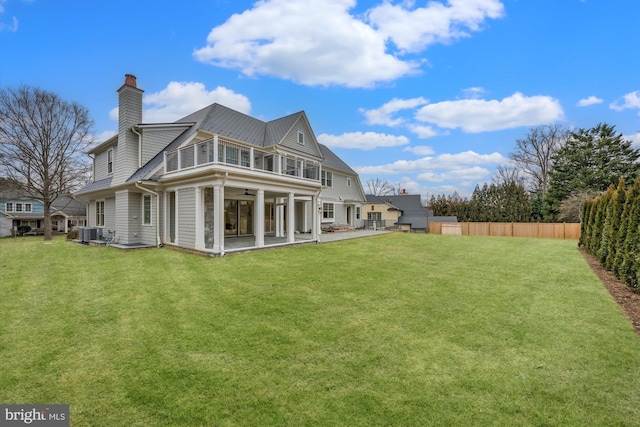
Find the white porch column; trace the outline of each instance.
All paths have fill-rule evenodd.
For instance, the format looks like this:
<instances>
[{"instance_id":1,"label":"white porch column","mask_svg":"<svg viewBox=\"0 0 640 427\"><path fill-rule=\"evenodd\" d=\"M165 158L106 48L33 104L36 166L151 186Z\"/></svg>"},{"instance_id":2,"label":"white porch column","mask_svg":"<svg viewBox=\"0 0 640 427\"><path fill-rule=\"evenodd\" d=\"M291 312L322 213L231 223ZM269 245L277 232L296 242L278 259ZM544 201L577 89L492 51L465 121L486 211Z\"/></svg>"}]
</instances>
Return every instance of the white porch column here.
<instances>
[{"instance_id":1,"label":"white porch column","mask_svg":"<svg viewBox=\"0 0 640 427\"><path fill-rule=\"evenodd\" d=\"M195 186L195 191L195 249L200 250L205 249L204 234L204 217L203 194L203 187L199 186Z\"/></svg>"},{"instance_id":2,"label":"white porch column","mask_svg":"<svg viewBox=\"0 0 640 427\"><path fill-rule=\"evenodd\" d=\"M213 155L214 163L216 163L218 162L219 142L218 136L216 133L213 138L213 148L214 152Z\"/></svg>"},{"instance_id":3,"label":"white porch column","mask_svg":"<svg viewBox=\"0 0 640 427\"><path fill-rule=\"evenodd\" d=\"M258 189L256 193L256 197L254 206L255 212L255 222L254 226L255 234L255 245L258 247L263 247L265 243L264 237L265 221L265 214L264 210L265 206L264 197L264 190Z\"/></svg>"},{"instance_id":4,"label":"white porch column","mask_svg":"<svg viewBox=\"0 0 640 427\"><path fill-rule=\"evenodd\" d=\"M303 204L303 225L302 230L305 232L310 229L309 226L309 206L311 202L309 201L304 201Z\"/></svg>"},{"instance_id":5,"label":"white porch column","mask_svg":"<svg viewBox=\"0 0 640 427\"><path fill-rule=\"evenodd\" d=\"M313 240L318 240L319 233L320 227L320 210L318 206L319 201L318 197L314 195L311 202L311 215L312 219L311 230Z\"/></svg>"},{"instance_id":6,"label":"white porch column","mask_svg":"<svg viewBox=\"0 0 640 427\"><path fill-rule=\"evenodd\" d=\"M214 208L214 240L213 249L215 253L221 254L224 250L224 187L217 183L214 187L214 196L213 200Z\"/></svg>"},{"instance_id":7,"label":"white porch column","mask_svg":"<svg viewBox=\"0 0 640 427\"><path fill-rule=\"evenodd\" d=\"M294 193L288 193L287 212L287 243L295 243L295 204Z\"/></svg>"},{"instance_id":8,"label":"white porch column","mask_svg":"<svg viewBox=\"0 0 640 427\"><path fill-rule=\"evenodd\" d=\"M281 203L281 199L276 197L275 202L275 229L276 237L284 237L283 224L283 207Z\"/></svg>"}]
</instances>

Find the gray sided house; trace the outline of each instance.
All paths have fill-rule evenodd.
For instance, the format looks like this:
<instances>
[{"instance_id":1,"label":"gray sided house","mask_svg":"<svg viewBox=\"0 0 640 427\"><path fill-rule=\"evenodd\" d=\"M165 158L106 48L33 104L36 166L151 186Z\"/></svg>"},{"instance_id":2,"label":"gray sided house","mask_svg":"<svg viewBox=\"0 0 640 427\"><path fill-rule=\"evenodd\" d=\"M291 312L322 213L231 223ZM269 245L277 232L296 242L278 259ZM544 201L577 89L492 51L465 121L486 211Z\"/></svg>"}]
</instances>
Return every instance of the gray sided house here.
<instances>
[{"instance_id":1,"label":"gray sided house","mask_svg":"<svg viewBox=\"0 0 640 427\"><path fill-rule=\"evenodd\" d=\"M32 229L28 234L44 234L44 205L42 201L28 196L19 190L6 186L6 181L0 180L0 237L16 235L19 226L28 226ZM64 195L58 197L53 203L51 209L52 232L65 233L74 228L85 225L86 219L86 205L77 201L69 195Z\"/></svg>"},{"instance_id":2,"label":"gray sided house","mask_svg":"<svg viewBox=\"0 0 640 427\"><path fill-rule=\"evenodd\" d=\"M118 134L89 151L94 163L93 180L75 195L87 203L88 225L115 232L117 244L128 246L157 246L164 244L219 255L235 250L242 241L243 249L292 244L304 241L320 241L321 224L329 221L355 227L362 227L360 214L365 198L358 175L327 148L318 143L307 117L303 111L267 122L262 121L215 103L172 123L142 123L142 90L137 87L135 76L126 75L124 84L119 90L119 125Z\"/></svg>"},{"instance_id":3,"label":"gray sided house","mask_svg":"<svg viewBox=\"0 0 640 427\"><path fill-rule=\"evenodd\" d=\"M367 211L366 226L371 227L371 223L382 224L387 228L396 228L403 231L414 232L428 232L430 222L457 222L456 216L433 216L433 211L422 206L420 195L412 195L404 192L399 195L366 195L366 204L371 207Z\"/></svg>"}]
</instances>

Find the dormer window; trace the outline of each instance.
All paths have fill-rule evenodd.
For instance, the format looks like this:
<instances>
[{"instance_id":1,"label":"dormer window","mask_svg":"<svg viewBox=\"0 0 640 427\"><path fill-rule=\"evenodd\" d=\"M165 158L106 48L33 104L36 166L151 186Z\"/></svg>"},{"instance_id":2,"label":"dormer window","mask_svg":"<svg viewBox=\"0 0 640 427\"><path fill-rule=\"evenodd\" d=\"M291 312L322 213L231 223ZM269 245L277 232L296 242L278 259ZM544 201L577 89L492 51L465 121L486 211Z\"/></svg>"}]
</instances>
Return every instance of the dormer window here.
<instances>
[{"instance_id":1,"label":"dormer window","mask_svg":"<svg viewBox=\"0 0 640 427\"><path fill-rule=\"evenodd\" d=\"M297 142L300 144L304 145L305 141L304 140L304 136L305 138L304 132L300 131L298 131L297 136Z\"/></svg>"}]
</instances>

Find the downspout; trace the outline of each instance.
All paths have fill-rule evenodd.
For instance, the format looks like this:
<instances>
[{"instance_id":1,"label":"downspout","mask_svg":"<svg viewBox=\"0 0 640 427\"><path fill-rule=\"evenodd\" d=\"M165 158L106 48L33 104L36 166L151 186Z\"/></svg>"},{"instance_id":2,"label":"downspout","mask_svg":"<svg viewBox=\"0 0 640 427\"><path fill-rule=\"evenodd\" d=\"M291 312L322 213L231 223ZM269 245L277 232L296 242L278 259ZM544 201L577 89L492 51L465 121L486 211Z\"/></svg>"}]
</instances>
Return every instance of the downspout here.
<instances>
[{"instance_id":1,"label":"downspout","mask_svg":"<svg viewBox=\"0 0 640 427\"><path fill-rule=\"evenodd\" d=\"M135 181L135 186L141 190L149 193L156 196L156 212L157 218L155 222L156 238L156 247L159 247L158 248L162 246L160 239L159 232L159 220L160 216L159 205L159 194L149 189L145 188L140 185L142 181L137 181L136 183Z\"/></svg>"},{"instance_id":2,"label":"downspout","mask_svg":"<svg viewBox=\"0 0 640 427\"><path fill-rule=\"evenodd\" d=\"M131 131L137 135L138 135L138 167L139 169L142 165L141 166L142 159L142 135L136 130L135 126L131 126Z\"/></svg>"}]
</instances>

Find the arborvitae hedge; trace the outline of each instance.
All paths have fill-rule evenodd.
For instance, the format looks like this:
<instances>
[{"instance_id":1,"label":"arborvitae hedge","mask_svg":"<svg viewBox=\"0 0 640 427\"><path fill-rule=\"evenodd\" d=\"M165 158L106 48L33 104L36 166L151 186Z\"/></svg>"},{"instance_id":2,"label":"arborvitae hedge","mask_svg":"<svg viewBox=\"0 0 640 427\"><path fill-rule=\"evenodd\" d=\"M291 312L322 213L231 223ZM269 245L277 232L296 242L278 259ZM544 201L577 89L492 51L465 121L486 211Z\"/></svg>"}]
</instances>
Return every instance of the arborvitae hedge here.
<instances>
[{"instance_id":1,"label":"arborvitae hedge","mask_svg":"<svg viewBox=\"0 0 640 427\"><path fill-rule=\"evenodd\" d=\"M602 206L600 208L604 215L602 227L601 239L599 240L599 244L595 252L601 264L604 264L609 250L609 243L612 237L613 208L614 204L612 200L615 195L615 186L611 185L601 199Z\"/></svg>"},{"instance_id":2,"label":"arborvitae hedge","mask_svg":"<svg viewBox=\"0 0 640 427\"><path fill-rule=\"evenodd\" d=\"M607 270L612 270L617 251L619 246L617 239L620 227L620 220L626 199L625 181L621 177L611 203L613 207L612 218L615 219L611 221L610 228L611 226L609 245L607 252L606 258L603 265Z\"/></svg>"},{"instance_id":3,"label":"arborvitae hedge","mask_svg":"<svg viewBox=\"0 0 640 427\"><path fill-rule=\"evenodd\" d=\"M617 187L612 186L602 195L585 203L582 218L580 244L590 253L598 258L603 266L614 273L621 280L634 289L639 289L640 277L640 178L629 188L625 188L625 180L620 180Z\"/></svg>"}]
</instances>

